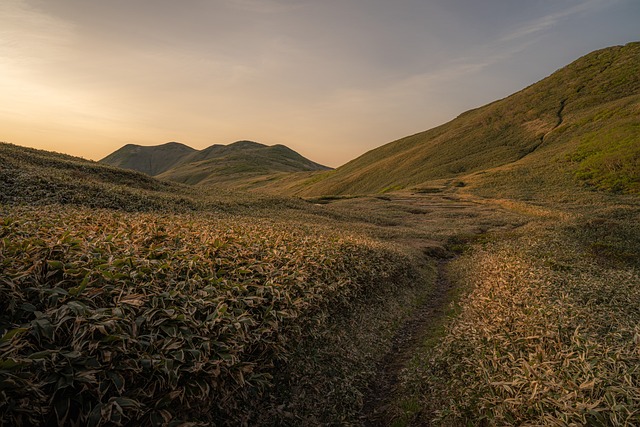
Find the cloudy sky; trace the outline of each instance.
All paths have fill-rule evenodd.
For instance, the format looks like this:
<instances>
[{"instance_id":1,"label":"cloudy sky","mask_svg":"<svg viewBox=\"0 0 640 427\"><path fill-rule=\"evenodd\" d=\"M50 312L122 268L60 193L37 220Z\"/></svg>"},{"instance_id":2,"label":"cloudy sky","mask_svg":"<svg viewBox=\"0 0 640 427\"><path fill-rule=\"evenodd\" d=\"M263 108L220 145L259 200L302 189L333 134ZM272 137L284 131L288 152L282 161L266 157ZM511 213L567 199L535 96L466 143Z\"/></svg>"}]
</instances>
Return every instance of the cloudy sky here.
<instances>
[{"instance_id":1,"label":"cloudy sky","mask_svg":"<svg viewBox=\"0 0 640 427\"><path fill-rule=\"evenodd\" d=\"M640 40L640 0L95 0L0 0L0 141L61 152L97 160L129 142L148 146L176 140L198 149L247 138L267 144L285 144L313 160L334 167L386 142L442 124L464 111L499 99L535 82L592 50Z\"/></svg>"}]
</instances>

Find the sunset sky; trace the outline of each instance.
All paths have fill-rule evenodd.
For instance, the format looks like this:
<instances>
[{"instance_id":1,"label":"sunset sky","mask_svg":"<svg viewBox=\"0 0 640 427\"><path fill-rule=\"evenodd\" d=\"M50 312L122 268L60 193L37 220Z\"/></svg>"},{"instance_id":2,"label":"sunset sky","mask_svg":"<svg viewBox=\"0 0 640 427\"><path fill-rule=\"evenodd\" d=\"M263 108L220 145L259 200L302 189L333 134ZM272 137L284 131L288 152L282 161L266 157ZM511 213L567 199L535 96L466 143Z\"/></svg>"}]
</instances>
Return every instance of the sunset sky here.
<instances>
[{"instance_id":1,"label":"sunset sky","mask_svg":"<svg viewBox=\"0 0 640 427\"><path fill-rule=\"evenodd\" d=\"M97 160L130 142L150 146L176 140L197 149L244 139L286 145L317 162L336 167L379 145L444 123L464 111L508 95L535 82L592 50L640 40L640 0L143 0L0 0L0 141L56 151Z\"/></svg>"}]
</instances>

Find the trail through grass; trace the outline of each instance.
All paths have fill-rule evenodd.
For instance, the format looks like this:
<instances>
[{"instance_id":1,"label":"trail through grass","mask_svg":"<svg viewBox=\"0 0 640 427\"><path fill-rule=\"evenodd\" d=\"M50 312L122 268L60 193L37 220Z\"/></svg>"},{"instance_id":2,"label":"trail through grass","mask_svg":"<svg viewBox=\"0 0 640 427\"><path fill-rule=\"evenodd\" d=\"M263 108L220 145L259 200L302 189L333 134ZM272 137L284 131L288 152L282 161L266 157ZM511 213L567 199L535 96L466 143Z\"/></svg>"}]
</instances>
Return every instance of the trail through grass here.
<instances>
[{"instance_id":1,"label":"trail through grass","mask_svg":"<svg viewBox=\"0 0 640 427\"><path fill-rule=\"evenodd\" d=\"M638 425L640 421L640 278L638 274L638 257L624 256L638 244L637 223L629 221L630 215L637 217L639 210L620 207L616 210L610 209L608 219L596 223L606 226L606 234L584 220L585 211L566 216L562 222L555 215L531 222L523 228L483 243L475 244L449 267L454 280L467 291L460 301L460 314L450 321L440 342L419 351L402 375L402 396L396 403L396 418L404 425L550 425L559 426L582 425ZM593 246L605 234L616 250L601 254L593 250ZM588 218L598 217L598 209L591 209ZM411 410L405 411L408 402L412 404Z\"/></svg>"},{"instance_id":2,"label":"trail through grass","mask_svg":"<svg viewBox=\"0 0 640 427\"><path fill-rule=\"evenodd\" d=\"M7 425L134 425L335 425L635 425L639 424L640 309L640 205L634 196L604 194L569 188L548 198L517 199L453 180L434 181L408 192L361 197L328 197L307 200L251 195L211 189L208 193L69 157L0 144L0 423Z\"/></svg>"}]
</instances>

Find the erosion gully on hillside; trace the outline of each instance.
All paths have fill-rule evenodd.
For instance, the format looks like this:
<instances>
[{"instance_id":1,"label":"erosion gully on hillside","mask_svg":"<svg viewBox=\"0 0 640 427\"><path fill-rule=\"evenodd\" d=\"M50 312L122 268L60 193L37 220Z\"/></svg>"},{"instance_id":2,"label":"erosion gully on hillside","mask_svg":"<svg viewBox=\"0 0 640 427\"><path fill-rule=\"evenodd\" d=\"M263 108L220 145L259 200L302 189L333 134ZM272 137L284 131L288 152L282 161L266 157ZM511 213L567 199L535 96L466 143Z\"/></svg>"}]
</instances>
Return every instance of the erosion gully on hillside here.
<instances>
[{"instance_id":1,"label":"erosion gully on hillside","mask_svg":"<svg viewBox=\"0 0 640 427\"><path fill-rule=\"evenodd\" d=\"M403 325L399 327L393 338L393 345L389 352L382 357L378 369L378 374L371 382L365 396L361 420L364 426L383 426L392 424L394 416L392 404L397 397L400 373L427 338L433 335L435 329L446 314L455 285L447 279L446 270L447 263L469 242L481 240L488 233L506 231L521 226L525 222L521 216L494 203L453 191L436 188L427 192L385 196L377 199L386 204L392 211L405 213L401 217L401 224L415 232L394 239L421 250L427 257L436 262L438 273L429 298L422 302Z\"/></svg>"}]
</instances>

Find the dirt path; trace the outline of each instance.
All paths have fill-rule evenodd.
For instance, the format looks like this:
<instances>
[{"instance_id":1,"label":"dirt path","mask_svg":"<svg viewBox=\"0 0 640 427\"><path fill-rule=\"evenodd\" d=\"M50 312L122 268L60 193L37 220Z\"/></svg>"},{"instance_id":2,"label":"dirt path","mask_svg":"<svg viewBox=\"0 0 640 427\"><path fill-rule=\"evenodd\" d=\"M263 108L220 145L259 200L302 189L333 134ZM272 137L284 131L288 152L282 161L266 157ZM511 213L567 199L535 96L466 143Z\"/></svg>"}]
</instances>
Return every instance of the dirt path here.
<instances>
[{"instance_id":1,"label":"dirt path","mask_svg":"<svg viewBox=\"0 0 640 427\"><path fill-rule=\"evenodd\" d=\"M394 399L399 381L399 375L401 371L415 354L417 349L431 333L434 326L444 316L452 285L446 278L444 271L447 260L441 260L438 264L438 274L435 286L430 298L426 301L413 313L411 318L400 329L393 338L393 347L383 358L381 364L381 370L371 385L364 401L362 420L364 426L370 427L379 426L387 426L391 424L389 408Z\"/></svg>"},{"instance_id":2,"label":"dirt path","mask_svg":"<svg viewBox=\"0 0 640 427\"><path fill-rule=\"evenodd\" d=\"M364 398L361 420L362 425L369 427L392 425L394 400L398 397L399 375L414 355L420 352L420 348L446 313L453 285L447 279L445 269L449 259L438 259L438 272L435 285L428 299L411 314L409 319L400 328L393 339L393 345L389 352L381 359L377 376L373 380ZM389 201L415 207L427 208L430 213L415 220L414 227L426 227L430 230L453 236L460 235L477 236L488 231L517 227L518 223L513 216L509 217L506 210L497 205L483 203L473 198L456 195L433 194L424 196L396 198Z\"/></svg>"}]
</instances>

